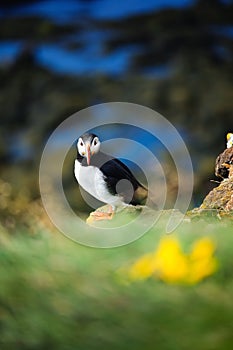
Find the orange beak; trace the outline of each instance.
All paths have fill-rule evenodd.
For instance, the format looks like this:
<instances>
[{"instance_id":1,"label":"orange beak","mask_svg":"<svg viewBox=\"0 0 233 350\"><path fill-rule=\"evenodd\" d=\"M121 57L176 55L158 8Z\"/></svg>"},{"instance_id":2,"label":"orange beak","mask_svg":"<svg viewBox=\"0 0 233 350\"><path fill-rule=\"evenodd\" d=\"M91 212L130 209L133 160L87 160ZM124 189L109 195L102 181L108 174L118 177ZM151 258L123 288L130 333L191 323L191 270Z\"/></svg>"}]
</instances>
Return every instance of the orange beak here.
<instances>
[{"instance_id":1,"label":"orange beak","mask_svg":"<svg viewBox=\"0 0 233 350\"><path fill-rule=\"evenodd\" d=\"M90 145L87 145L86 150L86 154L88 167L90 164L91 154L90 149Z\"/></svg>"}]
</instances>

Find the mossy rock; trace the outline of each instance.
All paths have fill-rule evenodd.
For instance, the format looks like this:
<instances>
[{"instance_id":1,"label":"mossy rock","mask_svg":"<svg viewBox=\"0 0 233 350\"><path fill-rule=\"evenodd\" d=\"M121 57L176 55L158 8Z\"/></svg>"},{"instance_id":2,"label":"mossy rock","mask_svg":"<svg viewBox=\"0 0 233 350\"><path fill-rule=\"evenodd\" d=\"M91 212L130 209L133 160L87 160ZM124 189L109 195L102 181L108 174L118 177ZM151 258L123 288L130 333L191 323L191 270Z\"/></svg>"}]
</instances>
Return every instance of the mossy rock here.
<instances>
[{"instance_id":1,"label":"mossy rock","mask_svg":"<svg viewBox=\"0 0 233 350\"><path fill-rule=\"evenodd\" d=\"M233 209L233 181L229 179L225 179L227 180L222 181L219 186L213 189L205 198L201 206L200 205L200 209L217 209L221 210L232 211Z\"/></svg>"},{"instance_id":2,"label":"mossy rock","mask_svg":"<svg viewBox=\"0 0 233 350\"><path fill-rule=\"evenodd\" d=\"M160 218L163 218L165 222L171 218L176 221L189 220L178 210L173 209L161 210L155 210L147 206L139 206L141 205L133 206L133 205L118 207L116 211L112 217L107 215L103 219L99 220L98 213L109 213L109 205L105 205L101 207L90 213L89 217L87 218L86 223L91 226L108 228L122 225L128 223L136 218L140 215L140 223L138 224L147 226L149 222L153 222L153 219L156 223Z\"/></svg>"},{"instance_id":3,"label":"mossy rock","mask_svg":"<svg viewBox=\"0 0 233 350\"><path fill-rule=\"evenodd\" d=\"M229 178L222 181L219 186L210 191L199 208L195 208L187 214L192 218L197 218L201 216L206 216L211 217L215 216L221 219L225 217L228 218L233 219L233 179Z\"/></svg>"}]
</instances>

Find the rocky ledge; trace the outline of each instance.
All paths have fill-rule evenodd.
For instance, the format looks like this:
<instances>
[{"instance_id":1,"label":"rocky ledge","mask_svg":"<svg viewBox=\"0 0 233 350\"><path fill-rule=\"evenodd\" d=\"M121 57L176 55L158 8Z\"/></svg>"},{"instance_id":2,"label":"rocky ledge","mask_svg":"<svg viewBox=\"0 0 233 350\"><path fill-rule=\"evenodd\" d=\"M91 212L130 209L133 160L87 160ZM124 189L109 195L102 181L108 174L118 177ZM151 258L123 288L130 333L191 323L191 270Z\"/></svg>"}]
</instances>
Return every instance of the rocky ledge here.
<instances>
[{"instance_id":1,"label":"rocky ledge","mask_svg":"<svg viewBox=\"0 0 233 350\"><path fill-rule=\"evenodd\" d=\"M232 154L233 147L229 148L223 154L230 150L231 152L231 157L229 161L220 165L221 168L225 168L227 171L227 177L225 177L219 185L209 192L209 193L205 198L203 202L199 208L196 208L189 213L191 215L198 215L207 213L212 211L212 214L217 214L218 218L224 217L228 217L233 219L233 169L232 158L233 152ZM216 161L216 169L219 170L219 162L220 154ZM215 174L218 175L218 171L215 171Z\"/></svg>"},{"instance_id":2,"label":"rocky ledge","mask_svg":"<svg viewBox=\"0 0 233 350\"><path fill-rule=\"evenodd\" d=\"M197 217L212 216L216 216L220 219L223 217L228 217L233 220L233 146L230 148L225 150L216 160L215 174L220 177L222 180L219 185L209 192L200 206L190 211L186 214L184 219L189 220ZM110 219L114 221L120 217L121 218L125 217L125 221L129 220L129 215L134 216L141 215L146 218L153 216L157 216L161 214L170 214L171 210L156 211L150 208L143 206L130 206L119 208L114 215L109 209L108 205L99 208L95 211L91 213L87 220L88 225L94 225L100 221L104 221L105 223ZM182 213L176 212L176 215L183 215Z\"/></svg>"},{"instance_id":3,"label":"rocky ledge","mask_svg":"<svg viewBox=\"0 0 233 350\"><path fill-rule=\"evenodd\" d=\"M200 207L200 209L215 209L224 211L228 212L232 212L233 210L233 179L226 179L221 182L219 186L213 189L205 198L203 202Z\"/></svg>"}]
</instances>

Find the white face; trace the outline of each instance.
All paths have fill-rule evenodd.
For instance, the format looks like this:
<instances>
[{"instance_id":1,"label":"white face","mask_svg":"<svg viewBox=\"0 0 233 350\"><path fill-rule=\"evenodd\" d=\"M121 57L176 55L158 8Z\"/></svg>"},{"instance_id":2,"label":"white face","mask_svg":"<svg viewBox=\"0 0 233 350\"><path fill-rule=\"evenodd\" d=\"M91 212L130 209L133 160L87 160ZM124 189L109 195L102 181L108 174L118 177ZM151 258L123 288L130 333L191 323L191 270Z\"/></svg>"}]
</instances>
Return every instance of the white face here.
<instances>
[{"instance_id":1,"label":"white face","mask_svg":"<svg viewBox=\"0 0 233 350\"><path fill-rule=\"evenodd\" d=\"M227 148L229 148L233 146L233 133L228 133L227 138Z\"/></svg>"},{"instance_id":2,"label":"white face","mask_svg":"<svg viewBox=\"0 0 233 350\"><path fill-rule=\"evenodd\" d=\"M99 152L100 146L100 141L98 137L97 136L93 138L93 139L90 144L90 140L85 140L85 141L80 137L78 140L77 146L79 154L84 157L87 158L87 164L90 165L91 156Z\"/></svg>"}]
</instances>

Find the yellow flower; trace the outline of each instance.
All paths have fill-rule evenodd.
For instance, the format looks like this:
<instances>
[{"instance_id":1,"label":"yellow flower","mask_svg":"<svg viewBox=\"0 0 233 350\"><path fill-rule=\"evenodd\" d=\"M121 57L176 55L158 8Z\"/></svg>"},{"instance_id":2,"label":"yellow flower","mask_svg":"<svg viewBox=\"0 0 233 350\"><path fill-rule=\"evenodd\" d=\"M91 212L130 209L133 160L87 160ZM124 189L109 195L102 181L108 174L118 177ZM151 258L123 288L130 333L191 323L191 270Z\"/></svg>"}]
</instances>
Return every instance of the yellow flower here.
<instances>
[{"instance_id":1,"label":"yellow flower","mask_svg":"<svg viewBox=\"0 0 233 350\"><path fill-rule=\"evenodd\" d=\"M206 237L201 239L200 239L194 243L193 249L190 255L190 258L193 260L204 258L212 256L216 248L212 240Z\"/></svg>"},{"instance_id":2,"label":"yellow flower","mask_svg":"<svg viewBox=\"0 0 233 350\"><path fill-rule=\"evenodd\" d=\"M153 273L153 263L152 265L153 258L152 260L153 255L151 254L147 254L143 256L132 265L129 271L129 275L130 279L135 280L142 279L146 279L150 277Z\"/></svg>"},{"instance_id":3,"label":"yellow flower","mask_svg":"<svg viewBox=\"0 0 233 350\"><path fill-rule=\"evenodd\" d=\"M193 247L193 249L190 255L190 271L187 280L190 283L196 283L215 272L217 268L217 261L215 257L213 257L213 254L215 250L215 246L212 240L211 240L207 238L203 238L203 239L198 240Z\"/></svg>"},{"instance_id":4,"label":"yellow flower","mask_svg":"<svg viewBox=\"0 0 233 350\"><path fill-rule=\"evenodd\" d=\"M214 256L215 246L212 240L208 238L203 238L197 241L196 241L190 254L185 254L182 250L179 241L174 237L164 237L161 241L154 253L147 254L138 259L130 268L128 271L128 275L131 280L143 280L153 276L158 278L167 283L185 283L191 284L196 283L215 272L217 267L217 262Z\"/></svg>"},{"instance_id":5,"label":"yellow flower","mask_svg":"<svg viewBox=\"0 0 233 350\"><path fill-rule=\"evenodd\" d=\"M187 257L183 253L179 243L177 239L169 237L162 239L162 240L156 252L155 257L156 264L155 265L155 273L158 277L166 282L179 282L183 280L186 276L188 272L188 261Z\"/></svg>"}]
</instances>

